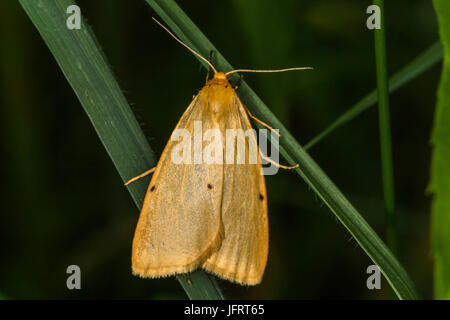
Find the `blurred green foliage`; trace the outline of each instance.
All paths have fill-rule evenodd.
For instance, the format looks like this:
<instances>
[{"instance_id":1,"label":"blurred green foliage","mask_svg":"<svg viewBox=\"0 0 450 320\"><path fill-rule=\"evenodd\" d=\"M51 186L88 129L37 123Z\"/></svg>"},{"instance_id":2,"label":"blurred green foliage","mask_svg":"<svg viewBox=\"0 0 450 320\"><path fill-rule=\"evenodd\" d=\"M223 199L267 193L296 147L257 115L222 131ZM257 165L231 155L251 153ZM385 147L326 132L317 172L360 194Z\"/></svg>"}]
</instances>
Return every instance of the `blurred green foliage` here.
<instances>
[{"instance_id":1,"label":"blurred green foliage","mask_svg":"<svg viewBox=\"0 0 450 320\"><path fill-rule=\"evenodd\" d=\"M2 153L4 161L2 168L0 231L0 291L9 298L184 298L185 294L175 279L144 280L131 276L130 263L131 241L138 214L135 207L74 94L41 38L17 2L3 2L4 18L0 21ZM258 68L276 68L290 66L313 66L316 71L303 74L245 75L245 79L300 142L306 143L348 108L376 86L372 32L365 27L366 9L370 1L296 1L276 2L265 0L209 2L204 0L177 2L235 67ZM266 178L269 198L270 239L269 261L262 285L249 288L220 281L226 296L244 298L388 298L385 281L380 292L366 289L366 267L372 263L336 220L307 187L288 171ZM84 0L78 2L94 31L125 94L141 124L153 149L160 154L182 112L204 82L205 73L190 53L178 45L151 21L152 11L144 1L128 1ZM436 67L391 95L393 146L400 241L399 257L424 298L432 296L432 269L429 242L429 197L423 194L429 177L430 155L429 140L440 68ZM375 108L328 137L311 151L312 155L379 234L383 235L384 225L379 155L377 114ZM386 5L387 41L389 70L397 70L438 39L436 19L431 2L400 0ZM76 264L82 268L82 291L66 290L66 266Z\"/></svg>"},{"instance_id":2,"label":"blurred green foliage","mask_svg":"<svg viewBox=\"0 0 450 320\"><path fill-rule=\"evenodd\" d=\"M450 131L450 1L434 0L434 4L438 16L440 35L444 48L444 60L442 74L438 94L438 103L436 109L432 135L433 151L431 179L429 189L433 193L432 216L432 234L433 254L435 259L434 274L434 290L436 299L450 299L450 145L449 141Z\"/></svg>"}]
</instances>

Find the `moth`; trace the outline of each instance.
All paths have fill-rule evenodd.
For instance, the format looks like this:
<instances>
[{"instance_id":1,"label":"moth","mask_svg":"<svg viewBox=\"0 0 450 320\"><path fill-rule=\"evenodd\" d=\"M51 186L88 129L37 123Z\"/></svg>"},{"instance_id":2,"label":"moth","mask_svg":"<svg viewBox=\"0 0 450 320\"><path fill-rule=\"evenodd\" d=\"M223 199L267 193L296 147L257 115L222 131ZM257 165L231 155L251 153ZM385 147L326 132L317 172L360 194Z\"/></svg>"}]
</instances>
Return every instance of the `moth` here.
<instances>
[{"instance_id":1,"label":"moth","mask_svg":"<svg viewBox=\"0 0 450 320\"><path fill-rule=\"evenodd\" d=\"M179 141L174 138L174 133L167 144L155 168L127 182L127 184L149 173L154 172L145 197L134 236L132 248L132 272L137 276L155 278L190 272L199 267L224 279L244 285L255 285L261 282L268 258L268 214L266 189L259 150L251 147L257 145L256 136L252 130L249 116L255 119L241 101L227 77L231 74L239 72L279 72L293 70L302 70L311 68L293 68L278 70L234 70L227 73L218 72L211 63L181 41L165 27L155 20L162 27L179 42L208 64L214 72L213 78L209 79L184 112L175 128L174 132L195 133L197 123L201 123L203 130L209 130L218 133L223 137L231 130L250 132L246 139L234 140L225 147L223 141L215 150L215 156L223 157L223 161L207 163L198 160L198 151L207 149L213 143L207 139L196 140L190 134L183 137L185 145L191 146L183 150L182 162L174 161L174 154L179 153ZM225 161L225 151L238 151L239 146L243 148L244 163L237 161ZM253 156L256 161L248 161Z\"/></svg>"}]
</instances>

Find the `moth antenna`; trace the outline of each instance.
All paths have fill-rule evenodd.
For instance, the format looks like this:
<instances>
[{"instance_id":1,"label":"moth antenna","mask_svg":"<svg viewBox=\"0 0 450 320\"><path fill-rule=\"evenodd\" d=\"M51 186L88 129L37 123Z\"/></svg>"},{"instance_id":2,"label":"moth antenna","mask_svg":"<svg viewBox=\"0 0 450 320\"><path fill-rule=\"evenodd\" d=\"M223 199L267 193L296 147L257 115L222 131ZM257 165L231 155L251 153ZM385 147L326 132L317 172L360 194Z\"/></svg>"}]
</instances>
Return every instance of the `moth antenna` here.
<instances>
[{"instance_id":1,"label":"moth antenna","mask_svg":"<svg viewBox=\"0 0 450 320\"><path fill-rule=\"evenodd\" d=\"M296 68L292 68L273 70L261 70L243 69L239 69L230 71L226 73L226 77L227 76L234 73L248 72L259 73L270 73L283 72L290 71L307 70L311 70L314 68L312 67L294 67Z\"/></svg>"},{"instance_id":2,"label":"moth antenna","mask_svg":"<svg viewBox=\"0 0 450 320\"><path fill-rule=\"evenodd\" d=\"M169 30L169 29L159 22L156 18L152 17L152 19L170 35L177 41L186 48L209 65L216 74L217 72L217 71L211 63L206 59L198 53L183 42L170 31Z\"/></svg>"}]
</instances>

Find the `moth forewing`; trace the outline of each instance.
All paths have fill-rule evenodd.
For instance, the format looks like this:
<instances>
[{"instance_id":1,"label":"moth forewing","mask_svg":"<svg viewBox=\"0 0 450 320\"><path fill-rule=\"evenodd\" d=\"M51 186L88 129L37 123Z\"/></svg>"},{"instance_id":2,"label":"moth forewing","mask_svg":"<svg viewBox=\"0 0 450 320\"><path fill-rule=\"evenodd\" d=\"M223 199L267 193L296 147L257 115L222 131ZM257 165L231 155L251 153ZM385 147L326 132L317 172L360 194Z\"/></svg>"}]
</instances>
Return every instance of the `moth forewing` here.
<instances>
[{"instance_id":1,"label":"moth forewing","mask_svg":"<svg viewBox=\"0 0 450 320\"><path fill-rule=\"evenodd\" d=\"M241 132L249 132L248 139L234 139L234 148L227 145L227 149L240 149L239 143L243 143L245 156L248 162L252 157L251 153L255 153L256 158L255 162L238 163L238 162L224 164L224 184L222 202L222 219L224 227L224 236L220 248L212 253L203 265L204 269L231 281L246 285L254 285L260 283L266 265L268 253L268 227L266 190L262 167L257 149L256 136L243 106L235 92L229 114L225 119L227 129L231 130L235 129Z\"/></svg>"},{"instance_id":2,"label":"moth forewing","mask_svg":"<svg viewBox=\"0 0 450 320\"><path fill-rule=\"evenodd\" d=\"M177 143L170 139L162 154L148 188L135 233L132 252L132 265L133 273L145 277L160 277L180 273L190 272L200 266L203 261L215 250L220 246L222 234L220 205L221 199L223 174L220 165L212 164L207 165L197 164L173 163L171 154ZM182 116L175 129L184 129L191 133L193 139L194 121L202 121L206 127L217 128L217 123L209 121L210 117L205 112L204 101L196 97ZM214 184L213 189L207 187Z\"/></svg>"}]
</instances>

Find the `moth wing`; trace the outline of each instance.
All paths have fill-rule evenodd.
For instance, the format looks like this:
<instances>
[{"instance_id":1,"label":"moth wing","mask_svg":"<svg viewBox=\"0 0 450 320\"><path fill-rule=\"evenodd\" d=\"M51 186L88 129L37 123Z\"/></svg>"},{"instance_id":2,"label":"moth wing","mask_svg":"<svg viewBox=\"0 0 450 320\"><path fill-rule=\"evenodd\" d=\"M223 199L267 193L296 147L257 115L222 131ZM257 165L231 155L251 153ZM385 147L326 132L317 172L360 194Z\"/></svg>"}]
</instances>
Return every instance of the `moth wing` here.
<instances>
[{"instance_id":1,"label":"moth wing","mask_svg":"<svg viewBox=\"0 0 450 320\"><path fill-rule=\"evenodd\" d=\"M256 137L253 131L245 142L246 164L233 163L224 165L222 209L222 221L224 228L224 236L220 248L212 254L202 265L204 269L231 281L247 285L254 285L260 283L266 265L268 253L268 224L266 188L259 155L259 149L256 142ZM226 121L225 128L242 129L246 132L253 130L246 112L236 93L232 108ZM255 152L256 163L249 163L249 155ZM237 151L240 145L234 144L234 150ZM256 146L256 150L251 148L249 142ZM227 152L229 151L227 141Z\"/></svg>"},{"instance_id":2,"label":"moth wing","mask_svg":"<svg viewBox=\"0 0 450 320\"><path fill-rule=\"evenodd\" d=\"M159 161L147 191L134 236L132 254L132 267L133 273L145 277L157 277L166 276L176 273L190 272L196 268L220 245L222 229L220 211L223 180L222 165L212 164L177 164L172 161L172 153L177 144L171 139L167 144ZM190 134L189 140L191 147L190 154L193 161L194 143L194 121L202 121L203 130L218 126L205 112L204 103L197 95L180 119L172 135L179 129L186 129Z\"/></svg>"}]
</instances>

